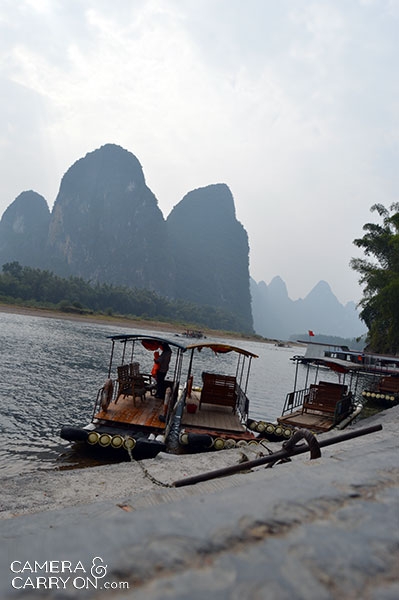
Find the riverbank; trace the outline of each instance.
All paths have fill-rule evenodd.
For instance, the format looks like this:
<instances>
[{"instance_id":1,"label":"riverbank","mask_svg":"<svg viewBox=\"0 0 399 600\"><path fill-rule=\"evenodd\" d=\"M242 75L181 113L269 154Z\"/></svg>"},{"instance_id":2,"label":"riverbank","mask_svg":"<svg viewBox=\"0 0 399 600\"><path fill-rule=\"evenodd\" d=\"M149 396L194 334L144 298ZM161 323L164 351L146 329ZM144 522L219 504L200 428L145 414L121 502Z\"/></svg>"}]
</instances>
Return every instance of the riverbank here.
<instances>
[{"instance_id":1,"label":"riverbank","mask_svg":"<svg viewBox=\"0 0 399 600\"><path fill-rule=\"evenodd\" d=\"M258 467L235 475L180 488L170 487L173 481L240 461L248 449L179 457L164 455L144 462L104 466L74 471L44 472L4 480L0 489L0 501L3 508L0 531L3 541L0 551L0 591L3 598L15 597L15 586L28 598L34 589L40 598L62 595L67 598L103 598L107 587L113 587L113 597L151 600L211 597L215 600L230 598L267 598L271 600L356 600L392 600L399 597L397 566L399 558L398 498L399 488L398 444L399 410L397 406L351 426L345 431L353 431L379 423L383 430L323 448L321 458L310 461L307 453L270 468ZM67 582L66 587L49 590L50 573L36 570L51 560L60 565L62 560L83 565L78 573L58 571ZM84 580L82 569L89 575L95 560L104 567L97 586L77 589ZM18 572L18 564L32 564L33 572ZM32 588L41 575L42 589ZM63 584L53 571L53 584ZM319 439L335 436L338 432L330 432ZM23 587L29 575L32 581Z\"/></svg>"},{"instance_id":2,"label":"riverbank","mask_svg":"<svg viewBox=\"0 0 399 600\"><path fill-rule=\"evenodd\" d=\"M258 458L281 450L283 444L269 442L266 449L261 446L248 446L243 449L236 448L228 450L182 455L161 453L153 459L90 466L82 468L60 467L40 470L3 478L0 488L0 520L41 512L93 503L108 501L123 503L129 498L135 498L158 489L169 488L176 481ZM354 426L346 428L345 432L355 431L380 421L384 422L384 432L377 435L368 436L361 440L351 440L336 446L329 447L326 451L331 457L350 446L357 447L370 444L375 438L389 437L396 424L399 430L399 406L360 421ZM318 436L320 440L339 435L340 431L336 430ZM309 457L306 455L292 459L296 461L307 461ZM394 442L399 450L399 442Z\"/></svg>"},{"instance_id":3,"label":"riverbank","mask_svg":"<svg viewBox=\"0 0 399 600\"><path fill-rule=\"evenodd\" d=\"M248 448L245 453L237 449L230 451L204 453L193 455L176 455L161 453L155 458L148 460L107 464L83 468L44 470L3 478L0 490L0 520L62 508L76 507L87 504L94 504L110 501L122 505L145 494L151 493L158 489L167 488L176 480L200 474L207 471L227 467L238 463L244 455L251 459L256 458L258 451ZM281 444L270 444L270 447L280 448Z\"/></svg>"},{"instance_id":4,"label":"riverbank","mask_svg":"<svg viewBox=\"0 0 399 600\"><path fill-rule=\"evenodd\" d=\"M134 319L120 315L118 316L94 314L83 314L67 312L56 310L27 307L18 305L0 304L0 312L57 319L86 322L97 324L112 325L134 329L155 331L171 333L181 335L187 328L191 329L193 328L180 323L170 323L162 321L152 320ZM277 340L266 339L256 335L247 335L234 332L228 332L221 330L213 330L206 328L200 328L204 335L208 337L223 337L229 339L237 339L250 340L268 343L275 343Z\"/></svg>"}]
</instances>

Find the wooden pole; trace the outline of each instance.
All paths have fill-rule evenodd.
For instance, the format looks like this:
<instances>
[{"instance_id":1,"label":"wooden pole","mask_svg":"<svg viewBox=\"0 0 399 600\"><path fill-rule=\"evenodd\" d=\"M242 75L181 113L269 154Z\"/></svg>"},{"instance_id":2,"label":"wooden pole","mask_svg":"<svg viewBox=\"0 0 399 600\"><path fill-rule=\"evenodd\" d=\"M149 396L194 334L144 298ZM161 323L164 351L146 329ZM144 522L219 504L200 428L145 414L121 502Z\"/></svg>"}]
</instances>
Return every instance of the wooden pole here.
<instances>
[{"instance_id":1,"label":"wooden pole","mask_svg":"<svg viewBox=\"0 0 399 600\"><path fill-rule=\"evenodd\" d=\"M246 470L262 465L273 462L309 451L309 447L306 443L299 446L295 446L290 452L283 449L268 456L208 472L176 481L171 484L175 487L181 487L236 473L241 471ZM382 424L368 427L341 434L324 440L319 441L319 447L325 447L382 430Z\"/></svg>"}]
</instances>

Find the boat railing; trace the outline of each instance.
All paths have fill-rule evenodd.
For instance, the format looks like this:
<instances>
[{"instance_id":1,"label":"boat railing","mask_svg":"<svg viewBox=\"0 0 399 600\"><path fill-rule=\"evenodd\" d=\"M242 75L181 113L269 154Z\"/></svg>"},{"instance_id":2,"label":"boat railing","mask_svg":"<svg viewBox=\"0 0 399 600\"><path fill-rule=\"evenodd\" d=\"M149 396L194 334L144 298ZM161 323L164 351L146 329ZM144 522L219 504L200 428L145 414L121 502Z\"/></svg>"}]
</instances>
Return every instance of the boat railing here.
<instances>
[{"instance_id":1,"label":"boat railing","mask_svg":"<svg viewBox=\"0 0 399 600\"><path fill-rule=\"evenodd\" d=\"M283 416L288 413L292 413L295 410L303 406L305 398L309 393L309 388L304 388L306 389L298 390L294 391L287 394L282 413L282 417Z\"/></svg>"},{"instance_id":2,"label":"boat railing","mask_svg":"<svg viewBox=\"0 0 399 600\"><path fill-rule=\"evenodd\" d=\"M236 384L236 392L237 398L236 409L240 416L241 416L242 420L246 420L248 416L249 408L249 400L245 393L242 389L239 384Z\"/></svg>"}]
</instances>

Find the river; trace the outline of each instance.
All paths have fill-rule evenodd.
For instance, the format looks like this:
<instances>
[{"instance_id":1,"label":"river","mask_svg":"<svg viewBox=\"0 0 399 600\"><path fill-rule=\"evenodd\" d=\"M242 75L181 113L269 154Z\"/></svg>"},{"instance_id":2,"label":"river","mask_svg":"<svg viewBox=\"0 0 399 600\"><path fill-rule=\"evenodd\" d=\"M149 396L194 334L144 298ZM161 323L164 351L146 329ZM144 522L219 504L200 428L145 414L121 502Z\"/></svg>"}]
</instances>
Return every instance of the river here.
<instances>
[{"instance_id":1,"label":"river","mask_svg":"<svg viewBox=\"0 0 399 600\"><path fill-rule=\"evenodd\" d=\"M6 313L0 313L1 364L0 411L0 472L3 477L37 470L86 466L70 451L70 445L59 437L60 428L64 425L84 425L90 420L97 391L103 384L107 374L111 344L108 336L124 333L144 333L142 330L45 317ZM296 347L279 347L269 343L217 338L212 338L206 341L222 341L240 346L258 355L258 359L253 359L247 394L250 400L250 417L273 421L280 415L286 394L293 389L295 367L290 358L304 349ZM176 341L174 334L154 331L145 331L150 335L158 335Z\"/></svg>"}]
</instances>

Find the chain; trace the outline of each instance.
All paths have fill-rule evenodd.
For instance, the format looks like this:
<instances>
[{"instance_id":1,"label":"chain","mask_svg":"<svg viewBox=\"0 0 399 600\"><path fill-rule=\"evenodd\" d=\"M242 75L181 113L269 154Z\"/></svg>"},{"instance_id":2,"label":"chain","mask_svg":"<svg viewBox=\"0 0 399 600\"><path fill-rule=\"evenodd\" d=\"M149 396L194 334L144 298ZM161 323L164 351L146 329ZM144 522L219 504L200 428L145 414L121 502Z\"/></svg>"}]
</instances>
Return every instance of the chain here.
<instances>
[{"instance_id":1,"label":"chain","mask_svg":"<svg viewBox=\"0 0 399 600\"><path fill-rule=\"evenodd\" d=\"M152 475L149 472L140 461L137 460L133 457L131 448L129 446L127 449L131 462L133 462L139 466L143 473L145 477L149 479L152 483L161 487L172 488L173 484L165 483L157 479Z\"/></svg>"}]
</instances>

